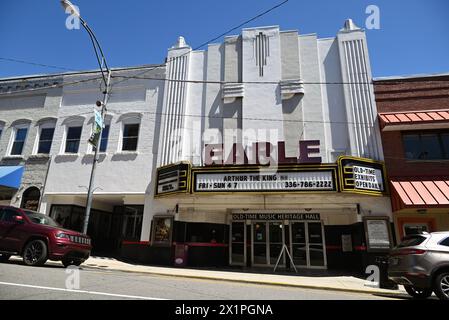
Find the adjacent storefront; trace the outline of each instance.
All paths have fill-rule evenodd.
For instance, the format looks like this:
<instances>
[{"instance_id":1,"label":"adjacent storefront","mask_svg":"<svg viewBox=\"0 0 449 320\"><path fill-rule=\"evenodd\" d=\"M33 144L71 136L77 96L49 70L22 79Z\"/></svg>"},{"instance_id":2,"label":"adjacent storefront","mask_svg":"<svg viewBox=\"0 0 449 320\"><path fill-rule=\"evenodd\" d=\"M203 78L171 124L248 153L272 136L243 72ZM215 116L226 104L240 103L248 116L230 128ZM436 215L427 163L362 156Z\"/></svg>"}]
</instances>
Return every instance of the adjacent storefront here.
<instances>
[{"instance_id":1,"label":"adjacent storefront","mask_svg":"<svg viewBox=\"0 0 449 320\"><path fill-rule=\"evenodd\" d=\"M447 89L449 82L449 74L439 75L403 76L375 79L375 89L385 156L391 190L391 198L396 237L401 238L405 236L422 232L449 231L449 95Z\"/></svg>"}]
</instances>

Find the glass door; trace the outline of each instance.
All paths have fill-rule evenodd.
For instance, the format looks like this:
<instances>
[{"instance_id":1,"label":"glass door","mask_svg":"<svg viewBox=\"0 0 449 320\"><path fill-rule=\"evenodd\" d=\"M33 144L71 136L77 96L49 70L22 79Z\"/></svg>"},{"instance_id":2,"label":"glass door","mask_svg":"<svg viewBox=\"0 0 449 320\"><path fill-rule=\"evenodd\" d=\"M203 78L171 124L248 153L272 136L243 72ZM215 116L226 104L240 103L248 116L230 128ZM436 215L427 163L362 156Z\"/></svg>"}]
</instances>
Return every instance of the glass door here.
<instances>
[{"instance_id":1,"label":"glass door","mask_svg":"<svg viewBox=\"0 0 449 320\"><path fill-rule=\"evenodd\" d=\"M267 260L268 255L267 236L267 223L264 221L254 221L252 224L252 264L261 266L264 265L266 266L268 263L268 258Z\"/></svg>"},{"instance_id":2,"label":"glass door","mask_svg":"<svg viewBox=\"0 0 449 320\"><path fill-rule=\"evenodd\" d=\"M274 266L278 259L284 244L284 230L283 221L277 222L268 222L269 228L269 264ZM281 266L285 266L285 260L286 252L279 264Z\"/></svg>"},{"instance_id":3,"label":"glass door","mask_svg":"<svg viewBox=\"0 0 449 320\"><path fill-rule=\"evenodd\" d=\"M245 226L245 221L239 221L237 222L232 222L231 225L231 231L230 229L231 234L230 259L230 264L235 265L246 265L246 248L245 241L246 237Z\"/></svg>"},{"instance_id":4,"label":"glass door","mask_svg":"<svg viewBox=\"0 0 449 320\"><path fill-rule=\"evenodd\" d=\"M306 222L290 222L291 229L290 236L290 250L295 266L308 266L307 250L306 229Z\"/></svg>"},{"instance_id":5,"label":"glass door","mask_svg":"<svg viewBox=\"0 0 449 320\"><path fill-rule=\"evenodd\" d=\"M309 263L309 267L325 267L326 263L323 232L322 222L308 222L308 241Z\"/></svg>"}]
</instances>

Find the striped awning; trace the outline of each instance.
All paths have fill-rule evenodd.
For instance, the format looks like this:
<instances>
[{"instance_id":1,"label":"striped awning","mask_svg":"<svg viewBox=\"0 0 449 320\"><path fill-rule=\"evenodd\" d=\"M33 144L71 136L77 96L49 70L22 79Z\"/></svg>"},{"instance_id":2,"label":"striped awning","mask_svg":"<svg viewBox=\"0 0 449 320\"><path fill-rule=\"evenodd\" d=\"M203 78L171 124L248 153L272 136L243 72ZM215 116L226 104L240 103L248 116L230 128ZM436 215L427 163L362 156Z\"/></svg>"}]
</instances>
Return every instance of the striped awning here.
<instances>
[{"instance_id":1,"label":"striped awning","mask_svg":"<svg viewBox=\"0 0 449 320\"><path fill-rule=\"evenodd\" d=\"M395 211L406 208L416 208L420 207L425 208L430 206L433 207L445 207L449 208L449 178L445 179L431 180L408 180L404 179L396 180L391 180L392 187L392 203Z\"/></svg>"},{"instance_id":2,"label":"striped awning","mask_svg":"<svg viewBox=\"0 0 449 320\"><path fill-rule=\"evenodd\" d=\"M449 124L449 109L447 110L423 111L406 112L388 113L380 113L379 115L381 127L384 130L393 130L399 126L415 125L420 124L436 124L440 123Z\"/></svg>"}]
</instances>

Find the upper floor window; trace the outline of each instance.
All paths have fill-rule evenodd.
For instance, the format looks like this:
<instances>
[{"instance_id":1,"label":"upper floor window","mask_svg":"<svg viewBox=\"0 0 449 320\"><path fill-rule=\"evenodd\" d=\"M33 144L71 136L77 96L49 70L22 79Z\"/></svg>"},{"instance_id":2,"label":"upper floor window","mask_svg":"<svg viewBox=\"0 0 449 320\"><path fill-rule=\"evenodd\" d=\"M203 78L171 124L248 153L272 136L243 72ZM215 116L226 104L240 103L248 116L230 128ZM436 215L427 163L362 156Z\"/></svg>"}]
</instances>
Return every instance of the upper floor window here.
<instances>
[{"instance_id":1,"label":"upper floor window","mask_svg":"<svg viewBox=\"0 0 449 320\"><path fill-rule=\"evenodd\" d=\"M55 131L56 119L51 119L49 120L41 120L40 122L39 129L37 133L35 146L32 154L49 154L51 149L54 133Z\"/></svg>"},{"instance_id":2,"label":"upper floor window","mask_svg":"<svg viewBox=\"0 0 449 320\"><path fill-rule=\"evenodd\" d=\"M449 160L449 131L424 131L420 132L403 133L403 141L405 156L407 160Z\"/></svg>"},{"instance_id":3,"label":"upper floor window","mask_svg":"<svg viewBox=\"0 0 449 320\"><path fill-rule=\"evenodd\" d=\"M106 124L102 131L101 139L100 143L100 147L99 151L102 152L106 152L107 148L109 133L110 125L108 124Z\"/></svg>"},{"instance_id":4,"label":"upper floor window","mask_svg":"<svg viewBox=\"0 0 449 320\"><path fill-rule=\"evenodd\" d=\"M28 132L28 125L22 125L20 126L16 126L13 130L13 136L14 136L12 144L10 151L10 155L22 155L22 154L27 136Z\"/></svg>"},{"instance_id":5,"label":"upper floor window","mask_svg":"<svg viewBox=\"0 0 449 320\"><path fill-rule=\"evenodd\" d=\"M128 124L124 124L123 129L122 146L122 150L125 151L133 151L137 150L138 139L140 123L129 123Z\"/></svg>"},{"instance_id":6,"label":"upper floor window","mask_svg":"<svg viewBox=\"0 0 449 320\"><path fill-rule=\"evenodd\" d=\"M78 153L79 149L80 142L82 130L82 126L73 126L67 128L66 142L65 145L65 153Z\"/></svg>"},{"instance_id":7,"label":"upper floor window","mask_svg":"<svg viewBox=\"0 0 449 320\"><path fill-rule=\"evenodd\" d=\"M110 124L108 123L107 122L102 130L102 132L99 144L100 146L99 152L106 152L108 143L109 134L110 128ZM93 147L92 146L91 151L95 151L95 147Z\"/></svg>"},{"instance_id":8,"label":"upper floor window","mask_svg":"<svg viewBox=\"0 0 449 320\"><path fill-rule=\"evenodd\" d=\"M50 152L51 147L53 139L55 128L42 128L40 134L39 138L38 151L39 154L49 154Z\"/></svg>"}]
</instances>

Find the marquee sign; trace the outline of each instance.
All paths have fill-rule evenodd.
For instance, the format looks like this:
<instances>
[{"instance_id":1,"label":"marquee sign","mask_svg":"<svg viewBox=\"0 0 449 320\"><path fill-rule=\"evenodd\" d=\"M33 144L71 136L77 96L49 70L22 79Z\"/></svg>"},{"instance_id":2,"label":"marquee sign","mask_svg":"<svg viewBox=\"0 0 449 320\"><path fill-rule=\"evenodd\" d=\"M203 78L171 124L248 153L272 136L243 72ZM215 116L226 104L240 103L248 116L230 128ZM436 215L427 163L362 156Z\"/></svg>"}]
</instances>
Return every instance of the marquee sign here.
<instances>
[{"instance_id":1,"label":"marquee sign","mask_svg":"<svg viewBox=\"0 0 449 320\"><path fill-rule=\"evenodd\" d=\"M156 195L162 195L175 193L182 192L188 192L190 188L189 189L190 179L190 163L180 163L159 168L157 174Z\"/></svg>"},{"instance_id":2,"label":"marquee sign","mask_svg":"<svg viewBox=\"0 0 449 320\"><path fill-rule=\"evenodd\" d=\"M386 175L383 162L380 162L368 159L358 158L346 156L343 156L338 159L340 178L340 183L341 191L372 194L384 194L386 191Z\"/></svg>"},{"instance_id":3,"label":"marquee sign","mask_svg":"<svg viewBox=\"0 0 449 320\"><path fill-rule=\"evenodd\" d=\"M336 191L336 167L318 167L314 168L279 168L275 173L268 170L256 168L256 170L245 169L227 170L199 170L193 172L193 191L198 193L205 192L306 192Z\"/></svg>"}]
</instances>

